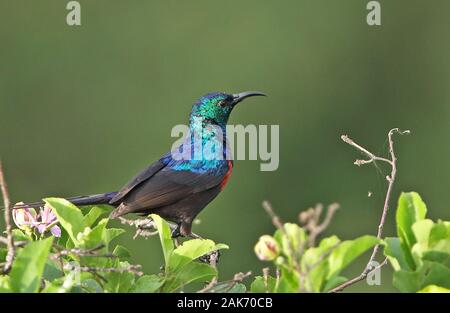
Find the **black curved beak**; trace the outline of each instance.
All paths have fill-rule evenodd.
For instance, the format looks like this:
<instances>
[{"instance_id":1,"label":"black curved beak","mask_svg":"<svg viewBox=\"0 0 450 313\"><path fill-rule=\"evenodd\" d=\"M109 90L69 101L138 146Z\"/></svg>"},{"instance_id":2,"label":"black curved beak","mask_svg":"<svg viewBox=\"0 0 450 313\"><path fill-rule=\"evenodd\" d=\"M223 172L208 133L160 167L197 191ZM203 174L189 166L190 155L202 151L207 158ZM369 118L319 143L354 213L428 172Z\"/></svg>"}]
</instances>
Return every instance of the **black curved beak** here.
<instances>
[{"instance_id":1,"label":"black curved beak","mask_svg":"<svg viewBox=\"0 0 450 313\"><path fill-rule=\"evenodd\" d=\"M234 105L249 97L256 96L267 96L267 95L261 92L251 91L246 91L248 92L243 92L235 94L233 94L233 103Z\"/></svg>"}]
</instances>

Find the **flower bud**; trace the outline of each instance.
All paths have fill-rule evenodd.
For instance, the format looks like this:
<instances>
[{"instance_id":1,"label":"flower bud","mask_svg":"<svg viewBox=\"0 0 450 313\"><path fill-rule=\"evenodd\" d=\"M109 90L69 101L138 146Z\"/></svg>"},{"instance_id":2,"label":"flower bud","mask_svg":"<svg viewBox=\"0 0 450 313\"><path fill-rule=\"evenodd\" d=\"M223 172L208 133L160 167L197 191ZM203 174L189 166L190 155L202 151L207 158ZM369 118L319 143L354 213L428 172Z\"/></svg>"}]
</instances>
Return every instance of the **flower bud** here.
<instances>
[{"instance_id":1,"label":"flower bud","mask_svg":"<svg viewBox=\"0 0 450 313\"><path fill-rule=\"evenodd\" d=\"M260 260L265 261L271 261L275 259L279 254L279 248L278 244L274 238L272 236L268 235L264 235L259 238L259 240L257 243L254 248L255 253Z\"/></svg>"}]
</instances>

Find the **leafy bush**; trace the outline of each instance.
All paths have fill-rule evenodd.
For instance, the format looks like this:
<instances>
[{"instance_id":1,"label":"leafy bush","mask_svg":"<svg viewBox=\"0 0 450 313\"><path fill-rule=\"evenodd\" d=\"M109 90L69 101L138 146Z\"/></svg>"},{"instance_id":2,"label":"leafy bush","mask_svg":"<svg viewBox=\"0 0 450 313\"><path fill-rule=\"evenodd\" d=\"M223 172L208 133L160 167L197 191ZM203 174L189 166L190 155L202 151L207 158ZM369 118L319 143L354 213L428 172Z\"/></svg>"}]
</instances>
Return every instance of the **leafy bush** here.
<instances>
[{"instance_id":1,"label":"leafy bush","mask_svg":"<svg viewBox=\"0 0 450 313\"><path fill-rule=\"evenodd\" d=\"M321 240L318 246L308 246L308 230L296 224L288 223L278 225L278 229L273 236L263 235L255 246L255 252L260 260L273 262L279 275L275 278L269 275L257 276L251 287L252 292L326 292L347 281L340 273L359 256L377 244L381 244L384 248L384 252L394 270L393 279L393 285L401 292L450 292L450 221L440 221L436 223L426 218L427 207L418 194L414 192L401 193L396 213L397 237L388 237L383 240L379 240L375 237L366 235L353 240L340 241L335 235Z\"/></svg>"},{"instance_id":2,"label":"leafy bush","mask_svg":"<svg viewBox=\"0 0 450 313\"><path fill-rule=\"evenodd\" d=\"M57 221L62 229L58 232L47 232L57 224L52 222L43 230L30 224L19 224L19 214L15 220L21 227L13 231L16 246L16 252L11 271L0 276L0 292L178 292L195 282L202 282L206 284L201 292L246 292L247 288L241 281L251 274L238 273L230 280L219 282L217 267L211 256L228 247L208 239L188 239L177 246L172 238L169 224L157 215L150 215L161 244L164 262L160 273L142 274L140 266L129 263L130 254L126 247L111 244L113 240L125 230L108 227L108 218L103 217L111 209L107 206L88 207L83 211L64 199L48 198L45 204L57 215ZM341 273L357 258L379 244L394 270L393 285L402 292L450 292L450 222L444 221L434 222L426 218L427 208L418 194L411 192L401 194L398 204L396 219L398 237L380 240L373 236L365 235L352 240L340 240L336 235L323 238L316 246L315 239L325 224L317 224L320 213L310 209L301 214L303 225L274 221L277 228L273 236L263 235L255 246L255 253L259 259L274 264L276 276L272 276L267 268L262 276L256 276L248 288L249 292L326 292L348 280ZM7 248L0 248L0 264L6 261Z\"/></svg>"},{"instance_id":3,"label":"leafy bush","mask_svg":"<svg viewBox=\"0 0 450 313\"><path fill-rule=\"evenodd\" d=\"M131 256L125 247L118 245L112 248L111 241L123 233L124 229L107 228L108 218L100 218L110 210L105 206L93 206L84 216L80 209L64 199L49 198L44 201L54 211L63 230L59 238L39 236L29 228L14 230L15 241L20 244L10 274L0 276L0 292L167 292L177 291L184 286L197 281L209 280L217 276L217 270L208 264L199 262L198 258L216 250L229 248L225 245L216 243L207 239L192 239L175 248L168 224L157 215L151 216L158 230L165 261L164 269L160 274L144 275L140 270L140 266L132 265L126 260ZM6 258L6 248L0 250L0 261Z\"/></svg>"},{"instance_id":4,"label":"leafy bush","mask_svg":"<svg viewBox=\"0 0 450 313\"><path fill-rule=\"evenodd\" d=\"M274 263L280 273L280 278L276 280L273 276L264 277L260 276L255 279L251 286L251 292L321 292L328 291L348 279L340 275L342 270L352 262L359 256L371 248L379 242L376 237L370 236L363 236L353 240L341 241L337 236L333 236L322 239L317 247L307 247L307 232L302 228L296 224L290 223L284 223L283 230L279 229L275 233L272 239L277 251L279 251L276 256ZM267 237L262 236L257 244L256 249L261 245L267 245ZM259 255L260 259L263 255Z\"/></svg>"},{"instance_id":5,"label":"leafy bush","mask_svg":"<svg viewBox=\"0 0 450 313\"><path fill-rule=\"evenodd\" d=\"M430 219L426 219L427 208L425 204L417 193L411 192L402 194L399 199L396 217L397 231L398 237L384 239L385 253L395 271L393 277L393 285L402 292L450 292L450 222L446 221L442 221L434 222Z\"/></svg>"}]
</instances>

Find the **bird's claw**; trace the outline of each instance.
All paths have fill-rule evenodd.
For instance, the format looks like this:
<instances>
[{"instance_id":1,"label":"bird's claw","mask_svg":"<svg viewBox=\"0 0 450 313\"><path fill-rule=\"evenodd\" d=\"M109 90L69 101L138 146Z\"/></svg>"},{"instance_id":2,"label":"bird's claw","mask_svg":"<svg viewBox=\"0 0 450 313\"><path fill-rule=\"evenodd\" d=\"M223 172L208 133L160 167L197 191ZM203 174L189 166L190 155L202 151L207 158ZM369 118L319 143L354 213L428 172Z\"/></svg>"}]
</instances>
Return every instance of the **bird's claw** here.
<instances>
[{"instance_id":1,"label":"bird's claw","mask_svg":"<svg viewBox=\"0 0 450 313\"><path fill-rule=\"evenodd\" d=\"M174 229L171 234L172 239L175 239L182 236L181 232L180 231L180 225L178 225L177 228Z\"/></svg>"},{"instance_id":2,"label":"bird's claw","mask_svg":"<svg viewBox=\"0 0 450 313\"><path fill-rule=\"evenodd\" d=\"M217 264L221 255L220 251L218 250L214 251L213 251L198 258L198 261L204 263L213 264L211 263Z\"/></svg>"}]
</instances>

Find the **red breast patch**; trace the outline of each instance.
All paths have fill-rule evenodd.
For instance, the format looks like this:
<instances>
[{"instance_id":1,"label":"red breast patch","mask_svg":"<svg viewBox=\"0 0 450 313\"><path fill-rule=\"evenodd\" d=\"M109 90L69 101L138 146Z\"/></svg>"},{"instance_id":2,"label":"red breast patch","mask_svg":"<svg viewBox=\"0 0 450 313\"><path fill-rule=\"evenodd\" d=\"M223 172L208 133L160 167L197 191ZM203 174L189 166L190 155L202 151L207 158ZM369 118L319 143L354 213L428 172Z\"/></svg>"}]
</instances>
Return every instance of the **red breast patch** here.
<instances>
[{"instance_id":1,"label":"red breast patch","mask_svg":"<svg viewBox=\"0 0 450 313\"><path fill-rule=\"evenodd\" d=\"M229 159L228 161L228 166L229 168L222 181L220 184L220 188L222 191L225 187L232 172L233 166L232 162Z\"/></svg>"}]
</instances>

